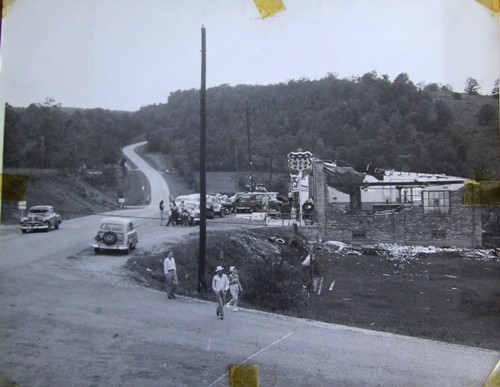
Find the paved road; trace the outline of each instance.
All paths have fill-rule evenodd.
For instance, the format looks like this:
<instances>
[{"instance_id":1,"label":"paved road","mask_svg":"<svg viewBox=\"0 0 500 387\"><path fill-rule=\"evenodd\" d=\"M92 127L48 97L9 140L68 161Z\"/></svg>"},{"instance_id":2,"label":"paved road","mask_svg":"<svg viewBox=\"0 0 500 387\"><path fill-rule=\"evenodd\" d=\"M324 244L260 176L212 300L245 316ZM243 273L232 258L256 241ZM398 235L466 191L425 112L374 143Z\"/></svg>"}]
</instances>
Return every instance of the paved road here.
<instances>
[{"instance_id":1,"label":"paved road","mask_svg":"<svg viewBox=\"0 0 500 387\"><path fill-rule=\"evenodd\" d=\"M222 321L215 317L215 304L186 298L168 301L164 293L145 288L133 281L123 267L128 257L120 255L95 255L89 245L99 217L95 216L64 222L59 230L47 233L27 234L2 230L0 241L0 371L22 386L228 386L227 366L244 362L260 365L260 386L482 386L500 356L497 352L387 334L245 310L236 313L227 312L227 318ZM136 219L142 239L133 257L161 250L164 243L172 243L197 229L159 227L159 221L146 217ZM156 213L156 201L152 201L151 208L127 210L129 215ZM160 195L167 193L159 188Z\"/></svg>"}]
</instances>

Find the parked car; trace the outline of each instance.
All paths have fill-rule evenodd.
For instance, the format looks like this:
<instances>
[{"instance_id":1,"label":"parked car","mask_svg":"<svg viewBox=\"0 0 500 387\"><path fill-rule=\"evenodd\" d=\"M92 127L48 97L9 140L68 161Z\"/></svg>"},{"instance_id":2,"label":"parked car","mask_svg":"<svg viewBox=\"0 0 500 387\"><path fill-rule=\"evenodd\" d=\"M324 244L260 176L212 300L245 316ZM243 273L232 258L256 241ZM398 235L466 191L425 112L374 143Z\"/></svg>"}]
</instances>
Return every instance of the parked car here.
<instances>
[{"instance_id":1,"label":"parked car","mask_svg":"<svg viewBox=\"0 0 500 387\"><path fill-rule=\"evenodd\" d=\"M46 205L38 205L30 208L26 217L23 217L20 221L20 228L23 234L29 231L42 230L48 232L51 228L58 229L62 221L60 216L54 210L52 206Z\"/></svg>"},{"instance_id":2,"label":"parked car","mask_svg":"<svg viewBox=\"0 0 500 387\"><path fill-rule=\"evenodd\" d=\"M247 192L239 192L228 198L228 201L231 202L231 210L232 212L236 212L236 205L239 200L243 195L247 194Z\"/></svg>"},{"instance_id":3,"label":"parked car","mask_svg":"<svg viewBox=\"0 0 500 387\"><path fill-rule=\"evenodd\" d=\"M221 200L220 201L220 202L224 210L226 216L232 212L233 207L233 203L228 200L227 201Z\"/></svg>"},{"instance_id":4,"label":"parked car","mask_svg":"<svg viewBox=\"0 0 500 387\"><path fill-rule=\"evenodd\" d=\"M267 198L267 204L268 210L273 210L280 211L282 204L280 201L272 199L272 197L267 193L247 193L242 195L237 199L235 209L236 207L236 212L258 212L263 210L265 201Z\"/></svg>"},{"instance_id":5,"label":"parked car","mask_svg":"<svg viewBox=\"0 0 500 387\"><path fill-rule=\"evenodd\" d=\"M207 203L209 203L213 205L214 210L214 214L220 216L221 218L225 216L226 214L226 210L221 200L216 196L211 195L207 195Z\"/></svg>"},{"instance_id":6,"label":"parked car","mask_svg":"<svg viewBox=\"0 0 500 387\"><path fill-rule=\"evenodd\" d=\"M252 192L254 193L246 193L236 198L236 202L235 207L236 212L258 212L263 210L265 198L267 198L267 210L280 212L283 205L283 202L279 200L276 192L267 193Z\"/></svg>"},{"instance_id":7,"label":"parked car","mask_svg":"<svg viewBox=\"0 0 500 387\"><path fill-rule=\"evenodd\" d=\"M189 224L190 226L194 226L195 224L199 224L200 218L200 203L196 201L184 201L184 206L187 211L189 214Z\"/></svg>"},{"instance_id":8,"label":"parked car","mask_svg":"<svg viewBox=\"0 0 500 387\"><path fill-rule=\"evenodd\" d=\"M115 217L107 217L100 220L98 228L94 237L95 241L92 246L97 254L103 250L116 250L123 251L128 254L131 250L135 249L138 242L138 235L130 219Z\"/></svg>"},{"instance_id":9,"label":"parked car","mask_svg":"<svg viewBox=\"0 0 500 387\"><path fill-rule=\"evenodd\" d=\"M175 200L177 207L181 205L182 201L187 202L196 202L200 203L200 194L189 194L191 195L186 195L178 196ZM206 210L206 218L209 219L214 219L215 217L215 213L217 212L214 207L214 203L211 202L208 198L209 195L207 195ZM219 211L220 213L220 208Z\"/></svg>"}]
</instances>

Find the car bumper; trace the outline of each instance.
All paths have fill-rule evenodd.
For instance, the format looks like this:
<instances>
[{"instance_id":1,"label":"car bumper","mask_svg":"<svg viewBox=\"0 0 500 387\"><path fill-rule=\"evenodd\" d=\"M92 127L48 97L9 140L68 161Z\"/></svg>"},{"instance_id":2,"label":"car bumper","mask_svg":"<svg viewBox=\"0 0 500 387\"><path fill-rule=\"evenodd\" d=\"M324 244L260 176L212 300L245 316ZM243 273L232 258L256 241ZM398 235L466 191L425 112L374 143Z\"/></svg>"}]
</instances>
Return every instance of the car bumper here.
<instances>
[{"instance_id":1,"label":"car bumper","mask_svg":"<svg viewBox=\"0 0 500 387\"><path fill-rule=\"evenodd\" d=\"M111 246L109 245L97 243L95 243L91 245L93 248L105 249L110 250L128 250L128 246L118 245Z\"/></svg>"},{"instance_id":2,"label":"car bumper","mask_svg":"<svg viewBox=\"0 0 500 387\"><path fill-rule=\"evenodd\" d=\"M20 226L20 229L23 230L45 230L49 228L49 225L47 224L43 224L38 223L34 224L24 224Z\"/></svg>"}]
</instances>

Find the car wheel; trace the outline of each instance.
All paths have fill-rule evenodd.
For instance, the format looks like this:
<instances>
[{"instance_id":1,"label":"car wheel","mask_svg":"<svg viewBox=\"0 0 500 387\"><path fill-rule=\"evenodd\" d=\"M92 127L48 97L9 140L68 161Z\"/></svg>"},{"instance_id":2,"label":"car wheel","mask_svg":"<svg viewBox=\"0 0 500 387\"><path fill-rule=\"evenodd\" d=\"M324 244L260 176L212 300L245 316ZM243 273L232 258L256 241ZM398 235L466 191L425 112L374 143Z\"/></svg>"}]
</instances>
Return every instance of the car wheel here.
<instances>
[{"instance_id":1,"label":"car wheel","mask_svg":"<svg viewBox=\"0 0 500 387\"><path fill-rule=\"evenodd\" d=\"M50 220L47 225L48 227L43 231L48 232L50 231Z\"/></svg>"},{"instance_id":2,"label":"car wheel","mask_svg":"<svg viewBox=\"0 0 500 387\"><path fill-rule=\"evenodd\" d=\"M225 209L221 207L220 211L219 215L220 213L220 218L223 218L225 214Z\"/></svg>"},{"instance_id":3,"label":"car wheel","mask_svg":"<svg viewBox=\"0 0 500 387\"><path fill-rule=\"evenodd\" d=\"M23 229L20 231L24 234L28 231L24 229Z\"/></svg>"},{"instance_id":4,"label":"car wheel","mask_svg":"<svg viewBox=\"0 0 500 387\"><path fill-rule=\"evenodd\" d=\"M132 245L130 244L128 245L126 250L124 250L125 255L131 254L130 253L132 249Z\"/></svg>"},{"instance_id":5,"label":"car wheel","mask_svg":"<svg viewBox=\"0 0 500 387\"><path fill-rule=\"evenodd\" d=\"M55 224L54 228L57 229L55 230L59 229L59 223L56 219Z\"/></svg>"},{"instance_id":6,"label":"car wheel","mask_svg":"<svg viewBox=\"0 0 500 387\"><path fill-rule=\"evenodd\" d=\"M104 233L102 239L105 244L109 245L113 245L117 240L117 234L111 231L108 231Z\"/></svg>"},{"instance_id":7,"label":"car wheel","mask_svg":"<svg viewBox=\"0 0 500 387\"><path fill-rule=\"evenodd\" d=\"M96 253L100 253L101 249L99 247L95 247L97 248L94 248L94 252Z\"/></svg>"}]
</instances>

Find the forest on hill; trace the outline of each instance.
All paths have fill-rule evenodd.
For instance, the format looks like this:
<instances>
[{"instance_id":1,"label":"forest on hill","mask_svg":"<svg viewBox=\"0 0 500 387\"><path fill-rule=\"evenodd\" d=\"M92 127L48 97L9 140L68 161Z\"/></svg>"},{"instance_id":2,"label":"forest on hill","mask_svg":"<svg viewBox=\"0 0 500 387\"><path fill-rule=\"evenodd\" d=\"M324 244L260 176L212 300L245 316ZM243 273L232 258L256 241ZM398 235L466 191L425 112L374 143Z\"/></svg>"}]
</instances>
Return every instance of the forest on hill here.
<instances>
[{"instance_id":1,"label":"forest on hill","mask_svg":"<svg viewBox=\"0 0 500 387\"><path fill-rule=\"evenodd\" d=\"M500 142L498 112L498 81L488 95L479 95L479 84L472 78L467 79L464 92L454 92L449 85L413 83L405 72L392 80L373 71L359 77L341 78L332 73L319 80L300 79L272 85L222 85L208 89L206 94L207 130L207 171L249 171L249 149L252 157L254 171L288 173L287 154L299 148L312 152L314 156L324 160L336 160L339 165L352 166L362 172L372 167L470 177L474 166L482 165L492 168L500 165ZM198 89L171 92L166 103L145 106L135 112L120 112L101 109L66 109L50 99L41 104L33 104L26 108L6 106L4 152L4 167L77 169L83 164L97 168L121 161L120 148L134 141L147 139L149 151L166 153L170 157L175 168L182 172L197 171L199 167L200 94Z\"/></svg>"}]
</instances>

